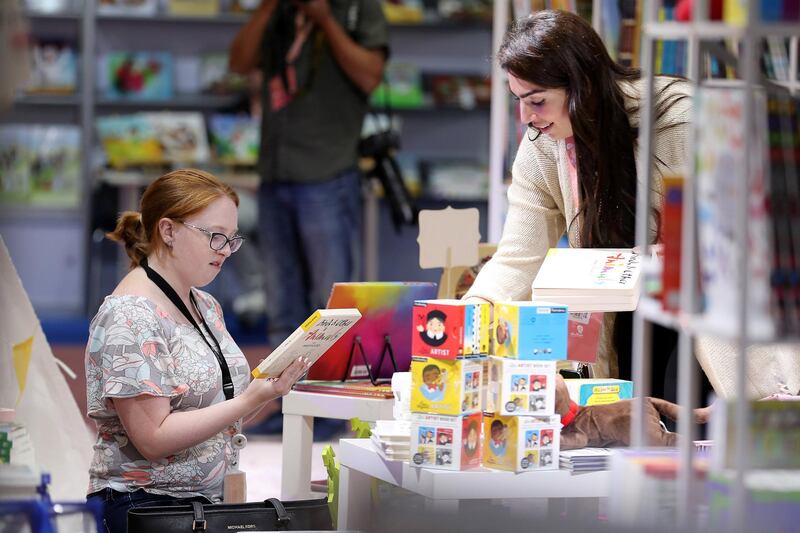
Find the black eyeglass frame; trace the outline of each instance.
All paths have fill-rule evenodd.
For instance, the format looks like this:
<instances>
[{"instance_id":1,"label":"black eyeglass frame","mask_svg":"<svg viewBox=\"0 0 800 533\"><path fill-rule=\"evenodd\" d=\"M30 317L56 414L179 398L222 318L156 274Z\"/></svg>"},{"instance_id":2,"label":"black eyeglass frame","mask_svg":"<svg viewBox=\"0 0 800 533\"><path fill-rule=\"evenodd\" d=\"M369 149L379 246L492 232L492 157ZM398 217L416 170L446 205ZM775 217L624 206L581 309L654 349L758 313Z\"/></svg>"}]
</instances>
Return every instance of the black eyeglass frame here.
<instances>
[{"instance_id":1,"label":"black eyeglass frame","mask_svg":"<svg viewBox=\"0 0 800 533\"><path fill-rule=\"evenodd\" d=\"M182 224L205 233L209 236L209 246L213 251L222 251L228 245L232 254L239 250L245 239L240 234L230 238L223 233L217 232L213 232L207 229L182 221L178 221ZM220 237L225 239L223 244L216 248L212 244L214 239Z\"/></svg>"}]
</instances>

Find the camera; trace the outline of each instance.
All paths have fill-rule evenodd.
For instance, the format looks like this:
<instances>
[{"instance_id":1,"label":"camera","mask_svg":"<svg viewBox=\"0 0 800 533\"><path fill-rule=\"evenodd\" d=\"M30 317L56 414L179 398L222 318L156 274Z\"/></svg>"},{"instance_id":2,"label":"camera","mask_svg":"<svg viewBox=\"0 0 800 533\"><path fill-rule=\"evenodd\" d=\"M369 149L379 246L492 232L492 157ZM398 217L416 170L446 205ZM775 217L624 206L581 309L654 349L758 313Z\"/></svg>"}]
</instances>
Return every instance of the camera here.
<instances>
[{"instance_id":1,"label":"camera","mask_svg":"<svg viewBox=\"0 0 800 533\"><path fill-rule=\"evenodd\" d=\"M367 173L367 177L374 177L379 180L383 188L386 199L389 205L392 219L395 228L398 232L402 225L414 225L417 221L417 209L412 203L410 195L403 179L400 167L392 153L400 148L400 141L399 134L391 128L371 134L360 141L358 148L359 155L363 158L370 158L374 160L374 167Z\"/></svg>"}]
</instances>

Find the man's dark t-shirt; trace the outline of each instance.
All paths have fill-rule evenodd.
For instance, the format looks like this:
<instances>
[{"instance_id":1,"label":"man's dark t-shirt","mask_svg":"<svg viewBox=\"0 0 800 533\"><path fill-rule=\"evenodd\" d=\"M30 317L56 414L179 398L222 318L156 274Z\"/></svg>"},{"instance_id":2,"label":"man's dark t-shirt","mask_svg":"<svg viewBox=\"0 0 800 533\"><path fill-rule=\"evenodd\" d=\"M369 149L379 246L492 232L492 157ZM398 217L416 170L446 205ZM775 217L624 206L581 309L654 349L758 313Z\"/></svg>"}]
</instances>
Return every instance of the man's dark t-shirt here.
<instances>
[{"instance_id":1,"label":"man's dark t-shirt","mask_svg":"<svg viewBox=\"0 0 800 533\"><path fill-rule=\"evenodd\" d=\"M275 25L287 20L275 15L289 3L279 0L278 8L267 26L262 46L264 62L263 114L259 167L262 179L267 182L309 183L322 182L349 168L355 167L357 160L357 147L369 98L347 76L337 62L321 30L315 27L304 43L295 64L297 92L286 106L276 111L272 111L269 81L285 67L276 58L276 50L286 50L288 44L277 41L294 39L293 30L288 39L285 32L276 31ZM388 30L379 0L329 0L333 16L356 43L368 49L384 49L388 53Z\"/></svg>"}]
</instances>

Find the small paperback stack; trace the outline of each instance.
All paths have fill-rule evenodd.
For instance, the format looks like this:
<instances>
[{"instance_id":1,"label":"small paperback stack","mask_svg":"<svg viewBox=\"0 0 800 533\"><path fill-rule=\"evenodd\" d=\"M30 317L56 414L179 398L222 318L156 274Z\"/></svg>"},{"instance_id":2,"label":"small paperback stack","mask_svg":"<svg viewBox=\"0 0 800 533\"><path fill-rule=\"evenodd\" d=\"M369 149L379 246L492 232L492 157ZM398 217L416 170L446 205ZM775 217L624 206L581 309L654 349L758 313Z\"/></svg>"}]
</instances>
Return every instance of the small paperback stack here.
<instances>
[{"instance_id":1,"label":"small paperback stack","mask_svg":"<svg viewBox=\"0 0 800 533\"><path fill-rule=\"evenodd\" d=\"M561 469L566 469L572 472L583 472L603 470L607 470L609 459L611 455L611 450L607 448L583 448L572 450L561 450L559 461Z\"/></svg>"},{"instance_id":2,"label":"small paperback stack","mask_svg":"<svg viewBox=\"0 0 800 533\"><path fill-rule=\"evenodd\" d=\"M636 309L640 295L641 279L641 256L629 249L565 248L552 248L548 252L532 285L533 300L544 300L568 306L570 312L620 311L631 311Z\"/></svg>"},{"instance_id":3,"label":"small paperback stack","mask_svg":"<svg viewBox=\"0 0 800 533\"><path fill-rule=\"evenodd\" d=\"M403 420L380 420L376 422L376 426L371 432L370 438L381 457L388 461L409 461L410 457L410 422Z\"/></svg>"}]
</instances>

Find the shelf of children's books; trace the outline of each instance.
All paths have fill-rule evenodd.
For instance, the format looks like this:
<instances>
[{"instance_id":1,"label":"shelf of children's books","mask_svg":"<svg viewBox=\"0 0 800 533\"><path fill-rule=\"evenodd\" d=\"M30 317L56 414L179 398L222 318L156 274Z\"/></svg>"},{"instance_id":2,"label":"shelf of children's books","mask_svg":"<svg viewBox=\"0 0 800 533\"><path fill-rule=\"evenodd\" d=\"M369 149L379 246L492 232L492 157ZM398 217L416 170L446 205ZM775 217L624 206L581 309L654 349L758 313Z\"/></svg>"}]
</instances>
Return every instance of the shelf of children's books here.
<instances>
[{"instance_id":1,"label":"shelf of children's books","mask_svg":"<svg viewBox=\"0 0 800 533\"><path fill-rule=\"evenodd\" d=\"M642 296L639 301L636 312L640 314L648 321L672 329L680 329L679 317L675 314L664 310L661 301L648 296Z\"/></svg>"},{"instance_id":2,"label":"shelf of children's books","mask_svg":"<svg viewBox=\"0 0 800 533\"><path fill-rule=\"evenodd\" d=\"M170 99L164 100L132 100L114 99L103 97L98 98L97 103L98 107L133 109L139 108L151 110L158 109L220 109L234 106L239 103L243 96L239 94L221 95L213 95L199 94L197 95L180 95Z\"/></svg>"},{"instance_id":3,"label":"shelf of children's books","mask_svg":"<svg viewBox=\"0 0 800 533\"><path fill-rule=\"evenodd\" d=\"M14 106L77 106L80 102L80 96L76 94L24 94L14 99Z\"/></svg>"},{"instance_id":4,"label":"shelf of children's books","mask_svg":"<svg viewBox=\"0 0 800 533\"><path fill-rule=\"evenodd\" d=\"M201 25L205 24L218 25L243 25L249 20L249 16L236 14L219 14L215 16L179 16L162 13L154 15L114 14L98 14L97 19L98 23L111 22L138 23L179 24L194 24Z\"/></svg>"}]
</instances>

